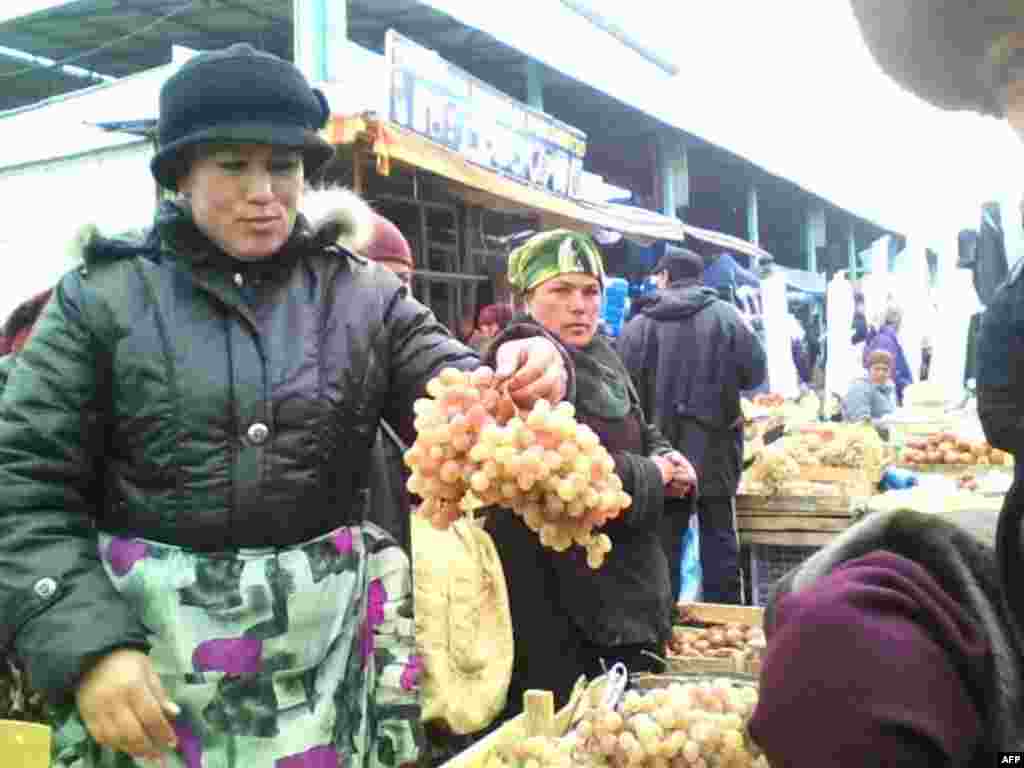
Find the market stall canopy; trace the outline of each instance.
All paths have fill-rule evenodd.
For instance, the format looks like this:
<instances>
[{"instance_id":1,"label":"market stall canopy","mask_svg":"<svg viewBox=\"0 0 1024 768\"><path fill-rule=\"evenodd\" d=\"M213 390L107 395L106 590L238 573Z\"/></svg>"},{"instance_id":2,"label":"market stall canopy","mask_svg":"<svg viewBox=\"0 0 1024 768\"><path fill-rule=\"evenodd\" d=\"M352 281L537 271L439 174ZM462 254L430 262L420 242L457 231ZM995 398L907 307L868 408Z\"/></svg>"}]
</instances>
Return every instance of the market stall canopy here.
<instances>
[{"instance_id":1,"label":"market stall canopy","mask_svg":"<svg viewBox=\"0 0 1024 768\"><path fill-rule=\"evenodd\" d=\"M766 251L739 238L689 225L675 218L630 206L615 203L569 199L528 185L473 163L458 153L394 124L366 114L333 117L326 128L326 137L331 143L365 148L377 157L377 170L387 176L392 160L439 175L451 181L457 194L469 203L502 209L534 210L540 212L543 227L565 226L597 233L601 230L617 231L634 240L650 242L664 240L683 242L688 237L714 243L757 258L770 256Z\"/></svg>"},{"instance_id":2,"label":"market stall canopy","mask_svg":"<svg viewBox=\"0 0 1024 768\"><path fill-rule=\"evenodd\" d=\"M1024 33L1024 4L1002 0L978 0L972 3L961 0L850 0L867 46L883 71L917 96L939 108L971 110L1001 118L1005 112L999 92L1003 78L1000 71L1007 65L1007 35Z\"/></svg>"}]
</instances>

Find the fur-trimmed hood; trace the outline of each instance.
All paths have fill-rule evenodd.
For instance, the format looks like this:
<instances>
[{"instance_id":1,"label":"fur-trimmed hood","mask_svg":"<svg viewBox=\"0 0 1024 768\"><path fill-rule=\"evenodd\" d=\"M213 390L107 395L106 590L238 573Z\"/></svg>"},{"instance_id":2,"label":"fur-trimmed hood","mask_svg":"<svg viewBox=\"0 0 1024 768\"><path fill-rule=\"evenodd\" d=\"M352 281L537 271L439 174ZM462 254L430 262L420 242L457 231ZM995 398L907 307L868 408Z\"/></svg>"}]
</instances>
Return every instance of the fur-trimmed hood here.
<instances>
[{"instance_id":1,"label":"fur-trimmed hood","mask_svg":"<svg viewBox=\"0 0 1024 768\"><path fill-rule=\"evenodd\" d=\"M993 548L998 512L988 509L926 513L904 509L869 514L780 580L764 619L770 644L776 621L776 606L782 598L808 589L839 566L873 552L886 551L903 557L923 567L940 588L968 613L978 630L986 639L991 651L985 665L964 664L961 672L968 686L978 692L985 709L981 714L989 750L1018 750L1024 748L1024 657L1016 641L1013 623L1005 608Z\"/></svg>"},{"instance_id":2,"label":"fur-trimmed hood","mask_svg":"<svg viewBox=\"0 0 1024 768\"><path fill-rule=\"evenodd\" d=\"M306 191L301 211L317 234L331 240L351 252L363 255L373 238L375 213L366 201L347 188L337 187L327 189Z\"/></svg>"},{"instance_id":3,"label":"fur-trimmed hood","mask_svg":"<svg viewBox=\"0 0 1024 768\"><path fill-rule=\"evenodd\" d=\"M375 213L366 201L347 188L337 187L319 190L306 189L301 212L316 238L328 242L334 242L351 253L364 254L374 235ZM147 235L141 232L125 232L113 240L104 236L96 225L89 223L78 228L67 245L66 258L72 268L91 261L91 254L101 249L107 252L125 248L135 251ZM52 289L48 289L21 303L4 322L0 330L0 356L19 351L24 345L33 326L52 293Z\"/></svg>"},{"instance_id":4,"label":"fur-trimmed hood","mask_svg":"<svg viewBox=\"0 0 1024 768\"><path fill-rule=\"evenodd\" d=\"M308 188L305 192L300 212L317 239L334 242L352 253L362 254L373 239L375 213L368 203L353 191L343 187L321 189ZM79 228L68 245L68 257L73 266L87 260L90 247L107 240L95 224L88 224ZM127 242L144 239L146 234L136 231L130 231L116 236Z\"/></svg>"}]
</instances>

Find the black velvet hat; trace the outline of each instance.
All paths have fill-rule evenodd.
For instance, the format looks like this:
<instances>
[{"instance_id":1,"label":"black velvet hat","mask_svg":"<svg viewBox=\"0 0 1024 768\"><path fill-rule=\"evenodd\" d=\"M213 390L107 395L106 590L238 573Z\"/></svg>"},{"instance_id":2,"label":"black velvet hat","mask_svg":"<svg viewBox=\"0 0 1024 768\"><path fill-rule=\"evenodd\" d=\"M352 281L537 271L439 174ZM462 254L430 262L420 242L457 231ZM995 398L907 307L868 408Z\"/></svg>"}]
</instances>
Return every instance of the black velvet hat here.
<instances>
[{"instance_id":1,"label":"black velvet hat","mask_svg":"<svg viewBox=\"0 0 1024 768\"><path fill-rule=\"evenodd\" d=\"M241 42L224 49L200 54L186 62L161 88L158 132L159 150L151 162L151 171L161 186L174 190L181 174L187 171L181 151L192 145L208 141L261 143L301 149L307 179L333 156L334 148L316 133L325 126L330 113L326 98L318 89L311 88L302 73L291 63Z\"/></svg>"}]
</instances>

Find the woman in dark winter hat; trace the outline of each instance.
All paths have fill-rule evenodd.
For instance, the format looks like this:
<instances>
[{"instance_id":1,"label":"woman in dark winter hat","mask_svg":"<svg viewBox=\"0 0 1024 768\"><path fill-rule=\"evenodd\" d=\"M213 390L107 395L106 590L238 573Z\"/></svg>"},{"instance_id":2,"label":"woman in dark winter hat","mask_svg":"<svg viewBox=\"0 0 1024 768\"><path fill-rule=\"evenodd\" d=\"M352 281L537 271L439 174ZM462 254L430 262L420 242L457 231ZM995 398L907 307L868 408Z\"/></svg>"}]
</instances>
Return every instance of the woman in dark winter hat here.
<instances>
[{"instance_id":1,"label":"woman in dark winter hat","mask_svg":"<svg viewBox=\"0 0 1024 768\"><path fill-rule=\"evenodd\" d=\"M144 758L161 757L177 768L216 765L275 768L404 764L418 755L417 659L413 648L409 560L387 533L367 520L364 502L369 448L381 416L406 429L427 381L446 365L472 369L479 364L391 274L337 245L338 226L315 227L300 213L305 183L332 155L317 133L328 117L327 103L291 64L244 44L194 57L164 84L160 97L159 151L151 163L155 178L178 196L159 208L152 231L139 241L93 239L82 267L64 275L13 365L0 402L0 649L12 648L56 709L53 764L62 768L141 765ZM559 348L550 340L534 338L506 344L497 352L519 402L562 397L569 373Z\"/></svg>"}]
</instances>

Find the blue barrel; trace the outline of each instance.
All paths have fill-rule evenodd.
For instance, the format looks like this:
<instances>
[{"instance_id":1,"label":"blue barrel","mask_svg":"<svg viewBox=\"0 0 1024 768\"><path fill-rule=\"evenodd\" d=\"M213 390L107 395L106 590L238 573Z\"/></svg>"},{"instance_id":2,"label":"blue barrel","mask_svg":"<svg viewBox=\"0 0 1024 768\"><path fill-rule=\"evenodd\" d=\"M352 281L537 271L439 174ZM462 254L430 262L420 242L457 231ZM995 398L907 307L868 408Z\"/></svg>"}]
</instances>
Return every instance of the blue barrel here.
<instances>
[{"instance_id":1,"label":"blue barrel","mask_svg":"<svg viewBox=\"0 0 1024 768\"><path fill-rule=\"evenodd\" d=\"M629 291L628 281L619 277L611 277L606 280L605 292L602 310L602 319L605 323L611 336L615 337L619 335L628 308L627 304Z\"/></svg>"}]
</instances>

